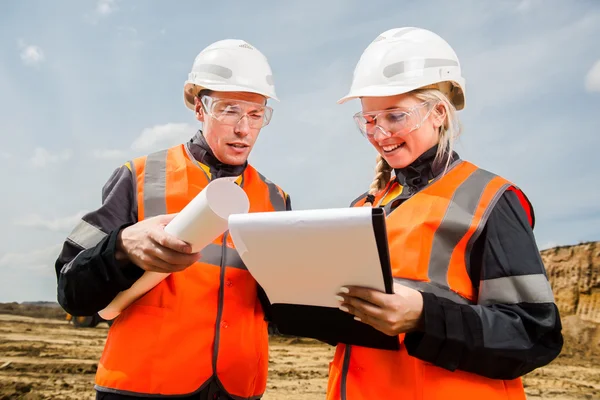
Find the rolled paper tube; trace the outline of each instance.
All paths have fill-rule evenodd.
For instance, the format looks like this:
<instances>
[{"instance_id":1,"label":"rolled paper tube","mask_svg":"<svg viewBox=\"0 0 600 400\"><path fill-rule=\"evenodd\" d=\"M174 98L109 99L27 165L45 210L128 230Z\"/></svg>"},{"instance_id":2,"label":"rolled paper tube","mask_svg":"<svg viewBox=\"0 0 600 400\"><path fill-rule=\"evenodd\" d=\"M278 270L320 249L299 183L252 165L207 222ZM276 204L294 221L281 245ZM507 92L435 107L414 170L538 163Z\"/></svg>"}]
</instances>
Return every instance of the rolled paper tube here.
<instances>
[{"instance_id":1,"label":"rolled paper tube","mask_svg":"<svg viewBox=\"0 0 600 400\"><path fill-rule=\"evenodd\" d=\"M229 215L247 213L249 209L249 200L245 192L230 178L220 178L212 181L179 212L164 228L166 232L190 244L193 252L199 252L227 230ZM111 320L115 318L127 307L168 277L171 273L162 273L150 271L145 271L143 275L128 289L119 293L108 306L98 313L104 320Z\"/></svg>"}]
</instances>

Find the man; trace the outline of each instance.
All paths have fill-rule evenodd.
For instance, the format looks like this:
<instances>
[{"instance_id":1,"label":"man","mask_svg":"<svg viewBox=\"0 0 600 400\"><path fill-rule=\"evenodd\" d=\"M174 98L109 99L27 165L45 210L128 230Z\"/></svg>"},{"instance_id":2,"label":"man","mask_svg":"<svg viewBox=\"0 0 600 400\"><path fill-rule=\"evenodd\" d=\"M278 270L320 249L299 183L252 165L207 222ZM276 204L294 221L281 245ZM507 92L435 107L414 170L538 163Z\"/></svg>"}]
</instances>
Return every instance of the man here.
<instances>
[{"instance_id":1,"label":"man","mask_svg":"<svg viewBox=\"0 0 600 400\"><path fill-rule=\"evenodd\" d=\"M268 337L263 305L264 293L249 274L226 233L198 253L192 253L188 244L166 233L162 228L214 178L231 177L244 189L250 200L250 212L291 210L290 198L283 190L258 173L247 161L261 128L269 123L273 110L266 104L268 98L275 98L271 69L267 60L259 50L242 40L221 40L207 47L197 56L184 87L184 101L204 127L189 142L132 160L116 170L103 188L102 206L84 216L66 240L56 263L58 283L58 301L67 312L74 315L92 315L106 307L119 292L127 289L146 271L170 272L167 278L123 311L111 326L96 376L97 399L155 398L176 396L192 399L259 399L266 388L268 362Z\"/></svg>"}]
</instances>

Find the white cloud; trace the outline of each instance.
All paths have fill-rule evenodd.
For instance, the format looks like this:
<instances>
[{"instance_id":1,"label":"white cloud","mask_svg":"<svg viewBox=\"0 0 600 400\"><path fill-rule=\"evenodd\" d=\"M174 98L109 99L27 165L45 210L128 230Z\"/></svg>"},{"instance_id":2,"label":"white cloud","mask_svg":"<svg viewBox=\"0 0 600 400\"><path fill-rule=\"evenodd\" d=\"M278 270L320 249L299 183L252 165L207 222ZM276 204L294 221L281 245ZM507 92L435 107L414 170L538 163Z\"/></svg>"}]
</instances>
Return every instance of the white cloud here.
<instances>
[{"instance_id":1,"label":"white cloud","mask_svg":"<svg viewBox=\"0 0 600 400\"><path fill-rule=\"evenodd\" d=\"M169 123L162 125L156 125L152 127L144 129L140 135L132 144L131 148L136 151L149 152L188 141L195 132L196 128L190 124L184 123Z\"/></svg>"},{"instance_id":2,"label":"white cloud","mask_svg":"<svg viewBox=\"0 0 600 400\"><path fill-rule=\"evenodd\" d=\"M66 149L54 154L50 152L46 149L41 147L34 148L34 153L31 158L31 162L34 167L44 167L53 164L68 161L72 156L72 152L70 149Z\"/></svg>"},{"instance_id":3,"label":"white cloud","mask_svg":"<svg viewBox=\"0 0 600 400\"><path fill-rule=\"evenodd\" d=\"M595 63L588 72L585 79L585 89L589 92L600 92L600 60L595 62Z\"/></svg>"},{"instance_id":4,"label":"white cloud","mask_svg":"<svg viewBox=\"0 0 600 400\"><path fill-rule=\"evenodd\" d=\"M61 250L63 244L56 244L44 248L23 253L6 253L0 257L0 267L11 268L17 270L21 270L48 271L53 271L54 262Z\"/></svg>"},{"instance_id":5,"label":"white cloud","mask_svg":"<svg viewBox=\"0 0 600 400\"><path fill-rule=\"evenodd\" d=\"M12 154L9 153L4 151L0 151L0 159L3 160L7 160L12 159Z\"/></svg>"},{"instance_id":6,"label":"white cloud","mask_svg":"<svg viewBox=\"0 0 600 400\"><path fill-rule=\"evenodd\" d=\"M132 27L127 26L125 27L118 27L117 29L119 33L120 36L127 35L133 36L137 36L138 34L138 30Z\"/></svg>"},{"instance_id":7,"label":"white cloud","mask_svg":"<svg viewBox=\"0 0 600 400\"><path fill-rule=\"evenodd\" d=\"M96 25L100 19L105 18L114 13L118 8L115 0L97 0L96 7L92 13L87 13L83 16L85 20L93 25Z\"/></svg>"},{"instance_id":8,"label":"white cloud","mask_svg":"<svg viewBox=\"0 0 600 400\"><path fill-rule=\"evenodd\" d=\"M80 211L73 215L61 218L47 219L36 214L31 214L13 222L15 225L33 228L39 228L51 231L61 232L62 231L70 231L85 214L87 211Z\"/></svg>"},{"instance_id":9,"label":"white cloud","mask_svg":"<svg viewBox=\"0 0 600 400\"><path fill-rule=\"evenodd\" d=\"M92 156L97 159L106 160L111 160L122 159L126 157L127 157L127 153L125 151L116 149L97 149L92 152Z\"/></svg>"},{"instance_id":10,"label":"white cloud","mask_svg":"<svg viewBox=\"0 0 600 400\"><path fill-rule=\"evenodd\" d=\"M21 53L21 58L25 64L30 65L35 65L41 63L45 58L42 50L38 46L28 45Z\"/></svg>"},{"instance_id":11,"label":"white cloud","mask_svg":"<svg viewBox=\"0 0 600 400\"><path fill-rule=\"evenodd\" d=\"M542 0L521 0L517 5L516 10L523 13L527 12L543 4Z\"/></svg>"},{"instance_id":12,"label":"white cloud","mask_svg":"<svg viewBox=\"0 0 600 400\"><path fill-rule=\"evenodd\" d=\"M157 125L143 129L141 133L133 142L129 148L135 152L142 153L147 153L169 147L180 143L187 142L196 132L197 128L187 123L165 123L167 124ZM123 160L131 158L130 152L118 149L95 149L91 154L93 158L101 160Z\"/></svg>"},{"instance_id":13,"label":"white cloud","mask_svg":"<svg viewBox=\"0 0 600 400\"><path fill-rule=\"evenodd\" d=\"M118 9L116 5L114 0L99 0L96 7L96 13L102 16L106 16L112 13Z\"/></svg>"},{"instance_id":14,"label":"white cloud","mask_svg":"<svg viewBox=\"0 0 600 400\"><path fill-rule=\"evenodd\" d=\"M39 46L33 45L29 45L22 39L18 39L18 46L21 50L20 57L24 64L30 66L34 66L39 64L45 60L45 56L42 50Z\"/></svg>"}]
</instances>

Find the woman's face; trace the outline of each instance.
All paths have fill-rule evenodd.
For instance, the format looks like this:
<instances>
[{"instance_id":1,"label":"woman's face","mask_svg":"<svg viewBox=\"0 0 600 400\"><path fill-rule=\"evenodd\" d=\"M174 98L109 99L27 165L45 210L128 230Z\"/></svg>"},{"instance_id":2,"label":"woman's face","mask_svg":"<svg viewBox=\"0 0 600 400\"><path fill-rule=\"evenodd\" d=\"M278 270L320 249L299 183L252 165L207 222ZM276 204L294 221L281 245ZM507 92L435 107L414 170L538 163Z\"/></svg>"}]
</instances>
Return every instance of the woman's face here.
<instances>
[{"instance_id":1,"label":"woman's face","mask_svg":"<svg viewBox=\"0 0 600 400\"><path fill-rule=\"evenodd\" d=\"M361 97L362 114L359 118L361 127L366 137L392 168L403 168L408 166L421 155L436 144L439 139L439 129L445 117L445 110L443 106L435 101L424 102L409 93L395 96L379 97ZM437 109L437 113L431 111Z\"/></svg>"}]
</instances>

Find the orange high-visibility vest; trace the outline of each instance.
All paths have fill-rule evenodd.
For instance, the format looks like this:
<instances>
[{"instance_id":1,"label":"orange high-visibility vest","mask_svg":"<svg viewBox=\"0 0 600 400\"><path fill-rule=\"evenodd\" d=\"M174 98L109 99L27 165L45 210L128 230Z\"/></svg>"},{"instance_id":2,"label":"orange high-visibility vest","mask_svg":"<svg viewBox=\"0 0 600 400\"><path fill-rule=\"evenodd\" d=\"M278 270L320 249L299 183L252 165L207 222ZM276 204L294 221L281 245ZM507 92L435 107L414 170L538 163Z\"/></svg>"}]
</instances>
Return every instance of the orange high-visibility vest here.
<instances>
[{"instance_id":1,"label":"orange high-visibility vest","mask_svg":"<svg viewBox=\"0 0 600 400\"><path fill-rule=\"evenodd\" d=\"M459 161L444 175L437 179L400 205L386 217L391 266L394 281L421 291L431 292L461 304L476 304L478 295L470 280L466 263L469 259L470 245L484 227L488 215L498 199L505 190L520 190L506 180L465 161ZM401 346L400 351L388 351L341 344L337 346L334 358L330 364L327 400L397 399L414 400L452 399L469 400L525 400L524 390L520 378L511 380L497 380L458 370L452 372L409 355L402 343L404 335L398 336ZM384 189L376 197L374 205L389 191ZM361 207L366 201L362 199L353 206ZM398 183L389 183L388 190Z\"/></svg>"},{"instance_id":2,"label":"orange high-visibility vest","mask_svg":"<svg viewBox=\"0 0 600 400\"><path fill-rule=\"evenodd\" d=\"M265 391L268 366L268 334L262 306L257 296L257 284L245 267L227 232L201 251L201 260L183 271L172 274L122 312L110 328L103 353L100 360L95 381L97 390L127 394L174 395L193 394L213 377L231 395L241 399L258 399ZM135 159L130 165L136 179L138 214L139 221L153 216L178 212L204 188L210 180L208 168L194 160L183 144L169 149ZM237 180L250 199L250 212L285 211L286 195L280 188L262 176L249 165Z\"/></svg>"}]
</instances>

